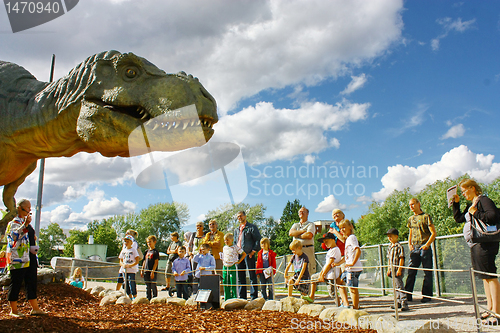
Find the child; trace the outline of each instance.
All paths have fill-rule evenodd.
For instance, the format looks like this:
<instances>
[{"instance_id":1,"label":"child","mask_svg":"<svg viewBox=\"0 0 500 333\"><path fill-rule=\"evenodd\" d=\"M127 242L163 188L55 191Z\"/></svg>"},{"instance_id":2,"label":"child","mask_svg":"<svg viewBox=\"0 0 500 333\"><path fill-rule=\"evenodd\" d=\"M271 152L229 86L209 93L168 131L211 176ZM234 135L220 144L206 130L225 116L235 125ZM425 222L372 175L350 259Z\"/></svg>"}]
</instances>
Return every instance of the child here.
<instances>
[{"instance_id":1,"label":"child","mask_svg":"<svg viewBox=\"0 0 500 333\"><path fill-rule=\"evenodd\" d=\"M329 249L326 255L325 264L320 273L316 273L311 277L313 281L317 279L317 282L326 282L330 296L334 294L334 279L337 285L343 285L343 282L340 278L340 267L339 267L342 257L340 249L336 243L336 236L332 233L326 233L323 237L318 239L318 241L323 243ZM347 307L348 305L347 292L345 288L341 288L339 290L342 300L342 306ZM317 283L312 283L311 291L309 298L314 301Z\"/></svg>"},{"instance_id":2,"label":"child","mask_svg":"<svg viewBox=\"0 0 500 333\"><path fill-rule=\"evenodd\" d=\"M222 274L224 287L224 294L225 300L237 298L236 277L236 265L240 264L244 260L246 253L239 247L235 244L233 244L234 238L233 233L227 233L224 237L225 246L223 247L223 251L220 256L223 262L223 270ZM239 259L239 254L241 256Z\"/></svg>"},{"instance_id":3,"label":"child","mask_svg":"<svg viewBox=\"0 0 500 333\"><path fill-rule=\"evenodd\" d=\"M70 279L70 285L77 287L82 289L84 285L85 281L85 280L82 275L82 271L80 267L76 267L73 273L73 274Z\"/></svg>"},{"instance_id":4,"label":"child","mask_svg":"<svg viewBox=\"0 0 500 333\"><path fill-rule=\"evenodd\" d=\"M290 249L294 255L286 267L284 275L285 277L285 283L288 284L288 296L291 297L292 295L293 289L297 289L305 299L311 302L308 295L310 287L310 283L305 281L309 280L310 278L308 267L309 259L306 254L303 253L302 248L302 243L296 239L290 245ZM294 274L292 278L288 279L288 269L293 265Z\"/></svg>"},{"instance_id":5,"label":"child","mask_svg":"<svg viewBox=\"0 0 500 333\"><path fill-rule=\"evenodd\" d=\"M118 281L119 284L123 284L124 275L126 274L127 283L126 284L126 294L133 300L137 295L135 278L135 274L138 270L139 256L137 250L132 247L133 243L133 237L129 235L124 237L125 249L122 250L119 256L120 260L120 267L121 265Z\"/></svg>"},{"instance_id":6,"label":"child","mask_svg":"<svg viewBox=\"0 0 500 333\"><path fill-rule=\"evenodd\" d=\"M359 292L358 288L360 275L362 270L362 265L360 260L361 252L357 238L353 233L353 227L350 221L346 219L339 222L339 227L342 234L346 238L345 247L345 257L335 266L337 266L345 262L345 270L342 274L341 279L345 281L349 289L353 303L353 309L359 309Z\"/></svg>"},{"instance_id":7,"label":"child","mask_svg":"<svg viewBox=\"0 0 500 333\"><path fill-rule=\"evenodd\" d=\"M267 238L263 238L260 240L260 244L261 250L257 253L256 272L260 278L261 286L261 290L264 300L273 300L272 277L274 276L276 268L276 253L270 249L270 240ZM265 292L268 287L269 291Z\"/></svg>"},{"instance_id":8,"label":"child","mask_svg":"<svg viewBox=\"0 0 500 333\"><path fill-rule=\"evenodd\" d=\"M0 251L0 274L4 273L6 266L6 251L2 251L4 250Z\"/></svg>"},{"instance_id":9,"label":"child","mask_svg":"<svg viewBox=\"0 0 500 333\"><path fill-rule=\"evenodd\" d=\"M140 275L143 277L146 285L146 295L149 301L150 300L158 295L156 282L157 278L156 270L158 266L159 258L159 251L155 249L157 239L154 235L150 235L146 240L148 247L148 251L146 252L145 259L143 263Z\"/></svg>"},{"instance_id":10,"label":"child","mask_svg":"<svg viewBox=\"0 0 500 333\"><path fill-rule=\"evenodd\" d=\"M166 290L170 292L170 286L172 270L172 265L174 260L178 258L178 252L177 254L178 248L183 245L182 244L179 240L179 235L176 231L170 234L171 242L168 248L167 249L167 253L169 256L167 266L165 271L166 287L161 290Z\"/></svg>"},{"instance_id":11,"label":"child","mask_svg":"<svg viewBox=\"0 0 500 333\"><path fill-rule=\"evenodd\" d=\"M142 252L139 247L137 242L136 239L138 235L137 231L130 229L128 229L125 234L125 236L129 236L131 237L133 241L132 248L136 249L139 255L139 260L142 260L143 258ZM116 286L116 291L119 291L121 288L123 283L118 282ZM126 247L125 242L122 247L122 251L126 249Z\"/></svg>"},{"instance_id":12,"label":"child","mask_svg":"<svg viewBox=\"0 0 500 333\"><path fill-rule=\"evenodd\" d=\"M388 250L388 258L389 270L387 274L388 277L392 277L393 268L395 273L394 280L394 285L396 289L404 290L403 275L403 268L400 266L404 266L405 258L404 248L402 246L398 241L399 236L399 232L396 228L392 228L387 231L386 235L391 243L391 245ZM397 295L398 305L397 303L398 308L401 308L401 311L408 311L409 309L407 301L407 294L400 291L396 291ZM397 265L401 267L393 267L393 265ZM394 309L394 305L390 307Z\"/></svg>"},{"instance_id":13,"label":"child","mask_svg":"<svg viewBox=\"0 0 500 333\"><path fill-rule=\"evenodd\" d=\"M172 267L172 271L176 282L177 297L186 299L187 301L190 295L188 289L189 284L188 283L188 276L191 271L191 267L190 260L184 256L186 256L186 250L185 246L181 246L178 250L178 258L174 260Z\"/></svg>"},{"instance_id":14,"label":"child","mask_svg":"<svg viewBox=\"0 0 500 333\"><path fill-rule=\"evenodd\" d=\"M216 264L215 259L210 253L210 245L203 243L199 249L199 253L194 256L193 260L197 265L195 273L195 278L199 281L201 275L208 275L212 274L215 269Z\"/></svg>"}]
</instances>

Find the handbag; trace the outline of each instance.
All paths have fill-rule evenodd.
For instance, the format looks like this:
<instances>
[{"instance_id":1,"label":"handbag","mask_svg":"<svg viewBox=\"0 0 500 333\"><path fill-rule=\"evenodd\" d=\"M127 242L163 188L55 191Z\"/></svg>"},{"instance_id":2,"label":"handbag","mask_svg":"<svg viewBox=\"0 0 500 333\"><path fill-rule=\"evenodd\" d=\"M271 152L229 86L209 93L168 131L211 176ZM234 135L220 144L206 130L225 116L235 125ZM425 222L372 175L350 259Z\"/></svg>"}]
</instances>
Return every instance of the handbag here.
<instances>
[{"instance_id":1,"label":"handbag","mask_svg":"<svg viewBox=\"0 0 500 333\"><path fill-rule=\"evenodd\" d=\"M471 219L472 243L483 243L496 242L500 242L500 224L492 225L488 225L479 219L475 218L472 214Z\"/></svg>"}]
</instances>

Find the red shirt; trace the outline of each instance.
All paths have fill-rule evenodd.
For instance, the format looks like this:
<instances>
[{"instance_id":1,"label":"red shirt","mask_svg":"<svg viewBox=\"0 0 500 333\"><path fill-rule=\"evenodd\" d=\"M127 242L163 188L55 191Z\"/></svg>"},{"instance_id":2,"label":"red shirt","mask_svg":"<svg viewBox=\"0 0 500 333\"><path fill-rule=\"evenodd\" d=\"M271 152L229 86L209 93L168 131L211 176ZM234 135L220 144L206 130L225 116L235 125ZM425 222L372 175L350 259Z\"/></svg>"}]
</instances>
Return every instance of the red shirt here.
<instances>
[{"instance_id":1,"label":"red shirt","mask_svg":"<svg viewBox=\"0 0 500 333\"><path fill-rule=\"evenodd\" d=\"M0 258L0 269L3 268L7 267L6 266L6 257L2 257L4 258Z\"/></svg>"}]
</instances>

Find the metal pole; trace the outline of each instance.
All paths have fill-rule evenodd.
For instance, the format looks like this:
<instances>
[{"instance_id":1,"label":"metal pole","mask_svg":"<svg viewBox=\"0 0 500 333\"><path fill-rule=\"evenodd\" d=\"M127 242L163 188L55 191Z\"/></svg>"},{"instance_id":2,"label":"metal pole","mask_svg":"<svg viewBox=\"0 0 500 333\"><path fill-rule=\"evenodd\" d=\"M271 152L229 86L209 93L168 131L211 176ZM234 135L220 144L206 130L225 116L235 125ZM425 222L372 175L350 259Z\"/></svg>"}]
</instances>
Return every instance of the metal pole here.
<instances>
[{"instance_id":1,"label":"metal pole","mask_svg":"<svg viewBox=\"0 0 500 333\"><path fill-rule=\"evenodd\" d=\"M35 233L37 237L39 237L40 231L41 210L42 206L42 201L43 183L44 177L45 159L42 158L40 161L40 166L38 186L37 202L36 206L35 221ZM51 67L50 78L49 82L52 82L53 80L55 64L55 54L52 55Z\"/></svg>"},{"instance_id":2,"label":"metal pole","mask_svg":"<svg viewBox=\"0 0 500 333\"><path fill-rule=\"evenodd\" d=\"M382 245L379 244L377 247L378 248L379 262L381 277L381 284L382 296L384 296L386 295L385 288L385 280L383 264L383 260Z\"/></svg>"},{"instance_id":3,"label":"metal pole","mask_svg":"<svg viewBox=\"0 0 500 333\"><path fill-rule=\"evenodd\" d=\"M470 274L472 290L472 295L473 299L475 316L476 322L477 332L482 332L482 326L480 323L480 311L478 303L477 293L474 272L472 266L470 269Z\"/></svg>"},{"instance_id":4,"label":"metal pole","mask_svg":"<svg viewBox=\"0 0 500 333\"><path fill-rule=\"evenodd\" d=\"M86 267L85 280L85 284L84 289L88 288L87 287L88 277L88 264Z\"/></svg>"},{"instance_id":5,"label":"metal pole","mask_svg":"<svg viewBox=\"0 0 500 333\"><path fill-rule=\"evenodd\" d=\"M433 272L434 276L434 281L436 292L437 297L441 297L440 282L439 272L437 271L435 271ZM431 244L431 248L433 253L433 262L434 268L438 269L437 250L436 241L435 241Z\"/></svg>"},{"instance_id":6,"label":"metal pole","mask_svg":"<svg viewBox=\"0 0 500 333\"><path fill-rule=\"evenodd\" d=\"M399 320L398 306L397 299L396 287L395 280L395 270L394 263L392 263L391 266L391 275L393 287L394 304L395 312L395 316L396 320Z\"/></svg>"}]
</instances>

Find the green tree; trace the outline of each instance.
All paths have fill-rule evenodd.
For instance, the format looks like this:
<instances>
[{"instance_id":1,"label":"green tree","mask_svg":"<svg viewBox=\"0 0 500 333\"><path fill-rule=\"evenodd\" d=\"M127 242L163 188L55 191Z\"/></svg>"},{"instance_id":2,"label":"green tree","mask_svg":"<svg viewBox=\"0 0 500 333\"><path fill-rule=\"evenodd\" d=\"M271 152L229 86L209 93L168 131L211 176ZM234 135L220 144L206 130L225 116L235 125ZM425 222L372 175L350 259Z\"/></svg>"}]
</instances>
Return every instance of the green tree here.
<instances>
[{"instance_id":1,"label":"green tree","mask_svg":"<svg viewBox=\"0 0 500 333\"><path fill-rule=\"evenodd\" d=\"M299 221L298 211L302 207L299 200L296 199L292 202L288 201L284 209L281 217L278 224L274 230L275 239L272 240L272 247L278 256L283 255L290 253L289 246L292 239L289 235L289 231L293 224Z\"/></svg>"},{"instance_id":2,"label":"green tree","mask_svg":"<svg viewBox=\"0 0 500 333\"><path fill-rule=\"evenodd\" d=\"M70 235L71 236L67 237L66 242L64 248L64 256L67 257L74 257L74 245L77 244L86 244L88 243L89 231L87 230L81 231L83 230L71 230L69 231Z\"/></svg>"},{"instance_id":3,"label":"green tree","mask_svg":"<svg viewBox=\"0 0 500 333\"><path fill-rule=\"evenodd\" d=\"M40 230L39 249L38 255L41 261L50 261L53 256L59 255L58 251L53 249L54 247L63 245L66 237L61 227L56 223L50 223L47 227Z\"/></svg>"},{"instance_id":4,"label":"green tree","mask_svg":"<svg viewBox=\"0 0 500 333\"><path fill-rule=\"evenodd\" d=\"M266 208L262 204L258 204L251 206L245 203L239 203L237 204L226 204L221 206L214 210L210 211L206 214L206 218L205 223L212 219L216 219L218 224L218 229L224 233L231 232L237 227L238 223L236 216L239 211L245 211L247 217L247 221L256 225L261 232L266 229L266 219L264 215Z\"/></svg>"},{"instance_id":5,"label":"green tree","mask_svg":"<svg viewBox=\"0 0 500 333\"><path fill-rule=\"evenodd\" d=\"M113 219L104 219L100 221L95 220L87 225L88 229L89 235L93 235L94 244L102 244L107 245L107 256L118 256L121 250L122 246L121 242L118 238L115 228L113 226Z\"/></svg>"}]
</instances>

